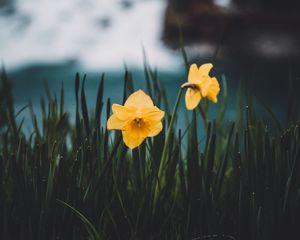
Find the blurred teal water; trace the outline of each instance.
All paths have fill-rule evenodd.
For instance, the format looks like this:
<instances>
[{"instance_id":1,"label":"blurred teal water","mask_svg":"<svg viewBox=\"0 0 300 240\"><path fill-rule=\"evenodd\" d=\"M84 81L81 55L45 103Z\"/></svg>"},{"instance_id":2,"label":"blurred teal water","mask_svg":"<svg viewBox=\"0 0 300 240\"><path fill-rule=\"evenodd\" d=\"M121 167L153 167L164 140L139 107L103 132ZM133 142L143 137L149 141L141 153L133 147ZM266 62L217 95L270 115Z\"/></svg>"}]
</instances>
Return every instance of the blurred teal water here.
<instances>
[{"instance_id":1,"label":"blurred teal water","mask_svg":"<svg viewBox=\"0 0 300 240\"><path fill-rule=\"evenodd\" d=\"M13 92L16 112L26 105L31 100L34 110L37 115L38 121L41 122L40 100L42 96L46 97L44 82L47 82L52 93L59 97L62 84L63 82L65 93L65 108L68 113L70 118L73 122L75 118L75 93L74 86L76 72L80 72L81 79L85 73L87 76L85 87L88 107L90 111L95 111L97 88L100 82L102 72L85 72L84 70L78 71L78 66L71 64L63 65L48 65L31 67L22 69L9 74L11 80L13 84ZM110 99L112 103L122 104L124 81L125 68L115 71L110 71L104 72L105 76L104 89L104 100ZM186 81L186 72L183 66L181 68L170 71L158 71L158 78L163 84L166 90L169 103L172 109L180 86ZM128 69L132 76L135 89L142 89L147 92L144 69ZM183 129L187 118L191 113L186 111L184 105L184 95L180 103L178 125ZM29 133L32 129L32 126L29 109L25 109L18 117L19 123L25 116L25 122L24 127ZM233 120L234 116L234 95L230 95L229 104L230 105L227 117ZM210 115L212 119L215 117L215 112L218 105L211 104ZM102 114L103 122L106 114ZM234 87L230 83L231 89ZM222 97L220 92L220 102ZM221 80L221 76L217 77Z\"/></svg>"},{"instance_id":2,"label":"blurred teal water","mask_svg":"<svg viewBox=\"0 0 300 240\"><path fill-rule=\"evenodd\" d=\"M59 97L61 87L63 82L65 94L65 108L69 115L70 119L74 122L75 116L75 96L74 83L76 71L80 73L81 78L87 73L87 80L85 86L88 107L90 111L95 111L97 89L100 82L101 74L105 73L104 92L104 100L110 99L112 103L122 104L124 81L125 68L116 70L104 71L87 71L75 63L69 62L64 64L48 65L37 65L16 70L8 73L13 85L13 90L16 112L24 107L31 100L34 111L37 115L38 122L41 124L40 100L42 96L46 97L44 82L47 82L52 93ZM219 96L219 103L216 104L210 103L209 110L209 120L215 119L217 109L223 100L223 79L226 78L228 89L228 105L226 115L226 121L234 121L235 119L237 110L242 112L246 109L237 109L236 103L239 83L242 79L251 84L251 89L248 89L254 97L258 118L264 121L271 123L271 116L259 102L262 101L273 111L277 118L283 121L287 110L288 94L288 74L284 71L277 71L273 68L267 70L265 65L262 69L253 70L240 68L237 63L230 66L219 64L215 64L210 76L216 76L220 82L221 88ZM176 97L181 84L187 81L186 71L183 65L179 68L168 71L158 69L158 79L165 87L171 111L175 101ZM144 70L137 68L128 69L132 76L135 89L142 89L147 92ZM184 94L179 107L178 126L184 129L188 120L191 115L191 111L186 111L184 104ZM29 134L32 130L32 124L29 109L25 109L18 117L19 122L25 117L24 128ZM105 123L105 114L102 114L102 123ZM243 108L247 107L245 102ZM283 78L283 82L279 81Z\"/></svg>"}]
</instances>

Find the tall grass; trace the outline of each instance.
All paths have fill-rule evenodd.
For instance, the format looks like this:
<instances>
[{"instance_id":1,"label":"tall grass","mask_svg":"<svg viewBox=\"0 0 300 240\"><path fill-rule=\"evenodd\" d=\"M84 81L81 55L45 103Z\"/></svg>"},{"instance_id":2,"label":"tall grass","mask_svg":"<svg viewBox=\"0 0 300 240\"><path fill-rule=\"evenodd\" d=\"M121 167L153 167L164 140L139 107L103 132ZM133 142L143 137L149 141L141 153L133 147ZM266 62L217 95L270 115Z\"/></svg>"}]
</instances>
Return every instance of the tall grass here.
<instances>
[{"instance_id":1,"label":"tall grass","mask_svg":"<svg viewBox=\"0 0 300 240\"><path fill-rule=\"evenodd\" d=\"M237 123L229 122L225 119L227 97L226 82L223 83L223 99L219 104L216 119L207 119L208 104L203 102L200 108L193 112L191 122L184 128L175 125L171 128L163 173L164 183L160 189L159 196L155 197L158 173L168 126L171 119L173 104L167 102L167 92L157 76L157 72L145 64L145 72L147 92L166 113L163 132L156 137L147 139L138 149L131 151L124 145L120 134L107 131L103 117L107 119L110 115L111 101L103 98L105 75L100 78L94 113L89 111L84 88L86 76L81 77L77 73L75 79L76 115L74 124L64 106L64 92L63 85L58 99L46 86L46 98L41 98L42 124L39 123L30 103L22 111L30 111L33 125L32 135L25 135L22 128L23 121L17 123L16 118L20 113L15 111L9 83L4 72L1 77L0 132L0 238L5 240L28 239L178 239L233 239L237 240L278 239L300 239L300 150L300 137L299 122L290 120L287 127L281 130L268 128L264 122L257 120L250 97L243 97L240 91L240 97ZM124 78L124 102L134 88L130 73L126 71ZM205 131L199 133L199 128L203 124Z\"/></svg>"}]
</instances>

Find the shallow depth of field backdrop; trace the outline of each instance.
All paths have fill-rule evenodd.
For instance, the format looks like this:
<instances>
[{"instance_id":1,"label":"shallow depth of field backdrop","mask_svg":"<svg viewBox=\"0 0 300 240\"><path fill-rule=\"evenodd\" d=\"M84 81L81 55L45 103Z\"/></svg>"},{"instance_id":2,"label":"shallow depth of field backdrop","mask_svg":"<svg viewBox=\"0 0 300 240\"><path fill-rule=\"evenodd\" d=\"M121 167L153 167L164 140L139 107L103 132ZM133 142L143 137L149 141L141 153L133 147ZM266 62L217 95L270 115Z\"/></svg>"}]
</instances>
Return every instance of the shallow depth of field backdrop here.
<instances>
[{"instance_id":1,"label":"shallow depth of field backdrop","mask_svg":"<svg viewBox=\"0 0 300 240\"><path fill-rule=\"evenodd\" d=\"M254 239L299 239L300 219L299 145L300 59L300 3L295 0L104 0L97 1L87 0L0 0L0 58L2 62L0 93L0 180L0 239ZM160 103L160 108L166 112L163 132L154 140L149 140L138 150L130 151L119 141L120 135L105 131L111 103L121 103L134 89L142 89ZM202 102L205 114L186 110L183 96L180 100L168 158L177 162L168 163L165 189L161 189L162 198L158 201L155 196L158 165L173 107L180 87L187 79L187 65L194 63L200 64L213 62L212 76L216 76L221 86L218 104Z\"/></svg>"},{"instance_id":2,"label":"shallow depth of field backdrop","mask_svg":"<svg viewBox=\"0 0 300 240\"><path fill-rule=\"evenodd\" d=\"M86 86L90 103L95 95L94 89L104 71L109 79L106 85L105 97L109 97L114 101L119 101L122 87L119 83L126 65L133 75L136 83L141 87L144 78L143 69L144 60L143 55L144 51L150 65L158 70L160 79L169 85L169 96L175 98L178 85L185 79L183 63L179 49L179 24L182 29L183 38L190 61L200 63L213 62L215 66L214 72L220 79L223 74L227 79L231 90L229 93L232 98L235 94L233 88L237 86L239 81L248 81L257 94L273 107L273 111L279 113L286 101L289 73L296 77L299 52L299 34L297 30L300 24L297 14L299 5L295 0L280 4L280 1L250 1L246 2L225 0L187 1L166 1L162 0L146 1L121 0L107 1L66 1L59 2L45 1L10 1L2 0L0 4L0 19L1 33L0 57L12 81L16 107L21 109L31 97L34 106L38 104L42 90L43 80L48 80L51 89L57 92L63 80L66 87L66 103L69 110L74 112L73 80L75 72L88 73L88 80Z\"/></svg>"}]
</instances>

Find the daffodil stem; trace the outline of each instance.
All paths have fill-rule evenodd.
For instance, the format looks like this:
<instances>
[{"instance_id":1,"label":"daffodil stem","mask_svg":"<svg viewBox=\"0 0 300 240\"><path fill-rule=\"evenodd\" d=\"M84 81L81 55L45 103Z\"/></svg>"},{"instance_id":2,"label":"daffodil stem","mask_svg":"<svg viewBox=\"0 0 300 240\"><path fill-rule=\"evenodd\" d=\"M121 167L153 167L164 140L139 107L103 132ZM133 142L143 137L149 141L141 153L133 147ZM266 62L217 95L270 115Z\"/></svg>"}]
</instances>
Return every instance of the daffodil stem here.
<instances>
[{"instance_id":1,"label":"daffodil stem","mask_svg":"<svg viewBox=\"0 0 300 240\"><path fill-rule=\"evenodd\" d=\"M207 111L206 111L202 108L203 107L199 105L199 109L204 125L206 130L208 127L208 122L207 115Z\"/></svg>"},{"instance_id":2,"label":"daffodil stem","mask_svg":"<svg viewBox=\"0 0 300 240\"><path fill-rule=\"evenodd\" d=\"M177 97L173 110L170 122L168 128L167 133L164 144L163 151L161 156L160 165L159 165L157 178L154 196L154 206L153 210L155 211L157 202L157 199L161 190L164 186L165 182L165 170L168 152L168 149L172 131L176 116L182 93L182 88L180 88Z\"/></svg>"}]
</instances>

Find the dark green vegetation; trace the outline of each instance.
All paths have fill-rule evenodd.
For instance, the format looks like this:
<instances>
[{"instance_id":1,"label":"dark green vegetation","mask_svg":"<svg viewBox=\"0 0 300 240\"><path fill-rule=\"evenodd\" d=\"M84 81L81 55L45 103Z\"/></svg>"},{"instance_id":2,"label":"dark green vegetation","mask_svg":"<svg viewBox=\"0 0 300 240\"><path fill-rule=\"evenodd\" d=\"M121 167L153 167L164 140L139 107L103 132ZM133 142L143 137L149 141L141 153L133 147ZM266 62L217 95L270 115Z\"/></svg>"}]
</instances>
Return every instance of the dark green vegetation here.
<instances>
[{"instance_id":1,"label":"dark green vegetation","mask_svg":"<svg viewBox=\"0 0 300 240\"><path fill-rule=\"evenodd\" d=\"M2 73L0 84L0 230L0 239L10 240L83 239L234 239L248 240L267 239L298 239L300 230L300 138L299 117L293 109L292 101L290 101L285 127L277 121L271 110L266 108L275 122L269 128L255 115L251 97L237 97L237 123L230 123L224 119L226 108L226 81L222 85L223 98L218 104L217 119L207 119L208 103L203 101L200 108L194 111L189 125L180 130L178 126L174 126L168 147L167 164L163 172L165 182L156 201L154 199L159 164L173 105L167 103L166 92L157 77L156 72L145 66L147 92L166 114L163 132L156 137L145 141L137 150L131 151L124 146L120 133L106 131L104 119L110 115L111 102L103 98L104 75L100 81L94 112L88 111L84 87L85 79L77 75L75 80L76 112L75 123L69 120L70 116L64 107L64 94L63 87L59 99L46 88L46 98L41 100L42 124L38 122L30 104L20 111L30 111L34 130L30 136L24 134L22 128L23 121L15 121L20 112L15 111L7 77ZM126 72L124 80L124 101L133 90L133 86L130 73ZM206 132L196 131L203 124Z\"/></svg>"}]
</instances>

